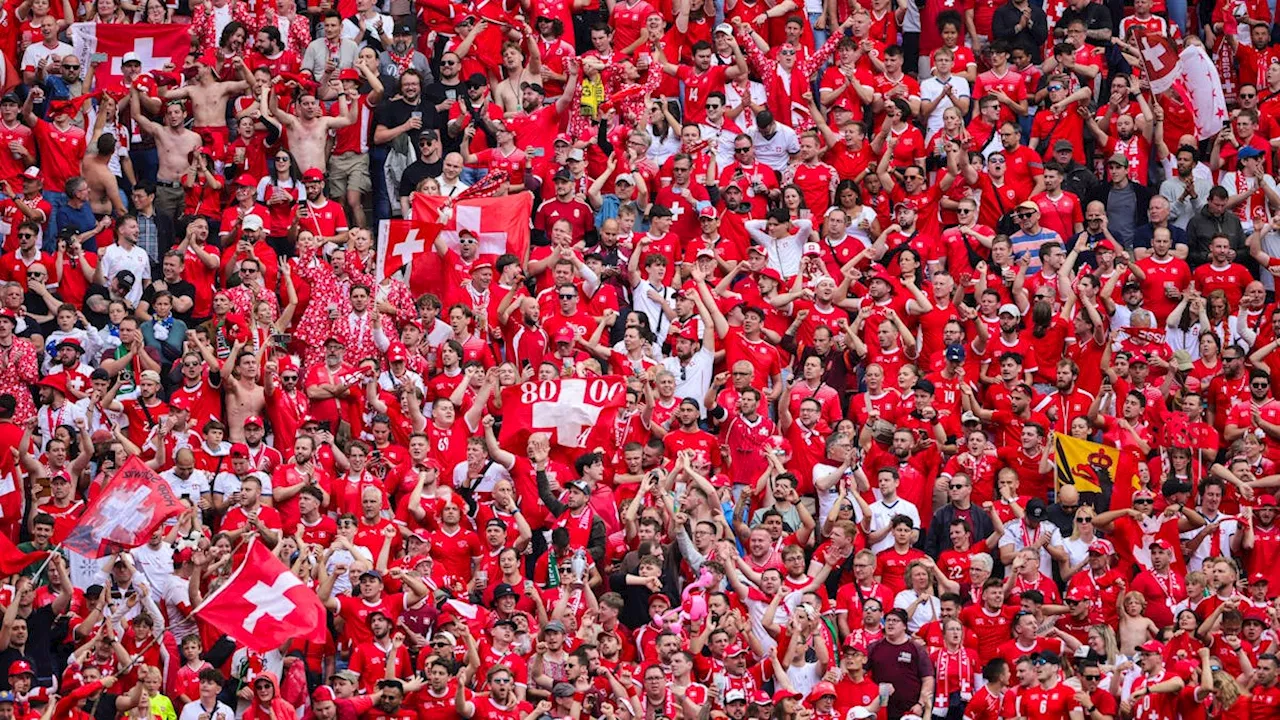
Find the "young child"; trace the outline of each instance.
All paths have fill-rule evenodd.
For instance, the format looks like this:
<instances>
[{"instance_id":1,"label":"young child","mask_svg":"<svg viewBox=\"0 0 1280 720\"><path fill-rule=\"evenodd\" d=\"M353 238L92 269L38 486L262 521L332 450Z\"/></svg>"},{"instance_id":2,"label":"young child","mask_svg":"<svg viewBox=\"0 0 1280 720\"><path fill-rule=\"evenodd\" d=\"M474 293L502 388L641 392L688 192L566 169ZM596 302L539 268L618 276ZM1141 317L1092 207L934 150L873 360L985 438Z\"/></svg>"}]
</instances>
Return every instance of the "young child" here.
<instances>
[{"instance_id":1,"label":"young child","mask_svg":"<svg viewBox=\"0 0 1280 720\"><path fill-rule=\"evenodd\" d=\"M1157 637L1159 629L1151 619L1144 615L1148 603L1141 593L1131 591L1120 596L1119 640L1121 653L1127 656L1133 656L1140 645Z\"/></svg>"},{"instance_id":2,"label":"young child","mask_svg":"<svg viewBox=\"0 0 1280 720\"><path fill-rule=\"evenodd\" d=\"M199 676L200 672L213 666L201 658L203 650L199 635L194 633L183 638L180 647L180 652L183 663L177 670L171 695L179 712L187 703L197 701L200 695L200 685Z\"/></svg>"}]
</instances>

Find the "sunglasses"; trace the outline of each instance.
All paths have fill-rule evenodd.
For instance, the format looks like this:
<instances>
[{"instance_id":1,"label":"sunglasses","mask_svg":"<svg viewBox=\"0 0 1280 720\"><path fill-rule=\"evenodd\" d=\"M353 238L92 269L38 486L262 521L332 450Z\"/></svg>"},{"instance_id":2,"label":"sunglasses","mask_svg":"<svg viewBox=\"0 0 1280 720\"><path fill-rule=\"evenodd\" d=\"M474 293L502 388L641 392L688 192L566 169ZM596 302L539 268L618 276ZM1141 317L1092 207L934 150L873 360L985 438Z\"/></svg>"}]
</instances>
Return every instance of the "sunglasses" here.
<instances>
[{"instance_id":1,"label":"sunglasses","mask_svg":"<svg viewBox=\"0 0 1280 720\"><path fill-rule=\"evenodd\" d=\"M1092 522L1092 518L1084 517L1078 517L1074 519L1076 524L1088 524Z\"/></svg>"},{"instance_id":2,"label":"sunglasses","mask_svg":"<svg viewBox=\"0 0 1280 720\"><path fill-rule=\"evenodd\" d=\"M950 484L949 487L951 490L955 490L967 488L969 486L965 484Z\"/></svg>"},{"instance_id":3,"label":"sunglasses","mask_svg":"<svg viewBox=\"0 0 1280 720\"><path fill-rule=\"evenodd\" d=\"M744 154L750 152L752 148L748 147L746 148L735 148L734 151L735 154Z\"/></svg>"},{"instance_id":4,"label":"sunglasses","mask_svg":"<svg viewBox=\"0 0 1280 720\"><path fill-rule=\"evenodd\" d=\"M35 239L36 235L28 233L19 233L18 236L21 239Z\"/></svg>"},{"instance_id":5,"label":"sunglasses","mask_svg":"<svg viewBox=\"0 0 1280 720\"><path fill-rule=\"evenodd\" d=\"M1133 505L1145 504L1149 504L1154 505L1154 499L1133 499Z\"/></svg>"},{"instance_id":6,"label":"sunglasses","mask_svg":"<svg viewBox=\"0 0 1280 720\"><path fill-rule=\"evenodd\" d=\"M719 108L723 107L723 105L717 104L711 105L713 104L709 104L705 106L707 110L719 109Z\"/></svg>"},{"instance_id":7,"label":"sunglasses","mask_svg":"<svg viewBox=\"0 0 1280 720\"><path fill-rule=\"evenodd\" d=\"M1252 99L1258 96L1254 94L1239 94L1238 97L1243 100L1248 99Z\"/></svg>"},{"instance_id":8,"label":"sunglasses","mask_svg":"<svg viewBox=\"0 0 1280 720\"><path fill-rule=\"evenodd\" d=\"M1018 213L1014 215L1015 218L1020 220L1023 219L1028 219L1034 216L1034 212L1021 212L1023 213Z\"/></svg>"},{"instance_id":9,"label":"sunglasses","mask_svg":"<svg viewBox=\"0 0 1280 720\"><path fill-rule=\"evenodd\" d=\"M558 297L562 300L570 300L575 298L578 296L571 294L559 294Z\"/></svg>"},{"instance_id":10,"label":"sunglasses","mask_svg":"<svg viewBox=\"0 0 1280 720\"><path fill-rule=\"evenodd\" d=\"M440 63L441 66L453 66L459 63L455 61L451 60L442 60Z\"/></svg>"}]
</instances>

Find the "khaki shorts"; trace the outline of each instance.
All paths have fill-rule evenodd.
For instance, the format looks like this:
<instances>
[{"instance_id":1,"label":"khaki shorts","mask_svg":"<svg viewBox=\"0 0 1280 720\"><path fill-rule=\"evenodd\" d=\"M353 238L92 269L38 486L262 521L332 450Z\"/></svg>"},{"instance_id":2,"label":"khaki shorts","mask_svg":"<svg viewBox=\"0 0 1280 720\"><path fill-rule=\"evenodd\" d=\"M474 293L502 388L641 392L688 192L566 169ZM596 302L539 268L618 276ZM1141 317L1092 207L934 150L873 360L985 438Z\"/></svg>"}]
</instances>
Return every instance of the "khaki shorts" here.
<instances>
[{"instance_id":1,"label":"khaki shorts","mask_svg":"<svg viewBox=\"0 0 1280 720\"><path fill-rule=\"evenodd\" d=\"M328 189L330 197L341 201L349 190L364 193L371 193L371 182L369 170L369 158L368 154L352 153L346 153L332 156L328 164Z\"/></svg>"}]
</instances>

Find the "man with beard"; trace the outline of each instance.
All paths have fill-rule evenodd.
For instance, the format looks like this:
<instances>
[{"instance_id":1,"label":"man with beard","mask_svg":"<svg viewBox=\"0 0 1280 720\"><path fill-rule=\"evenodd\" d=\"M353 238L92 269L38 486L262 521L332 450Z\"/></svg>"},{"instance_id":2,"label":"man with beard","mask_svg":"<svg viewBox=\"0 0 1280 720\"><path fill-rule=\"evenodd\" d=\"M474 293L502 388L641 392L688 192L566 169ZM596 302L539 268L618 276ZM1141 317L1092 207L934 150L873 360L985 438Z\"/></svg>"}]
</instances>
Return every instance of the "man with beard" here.
<instances>
[{"instance_id":1,"label":"man with beard","mask_svg":"<svg viewBox=\"0 0 1280 720\"><path fill-rule=\"evenodd\" d=\"M322 244L328 243L345 244L348 232L348 220L341 204L331 200L325 196L325 175L321 168L317 167L305 171L302 175L306 196L305 201L299 205L294 222L296 230L306 230L312 233L316 241Z\"/></svg>"},{"instance_id":2,"label":"man with beard","mask_svg":"<svg viewBox=\"0 0 1280 720\"><path fill-rule=\"evenodd\" d=\"M324 468L317 463L314 454L316 442L311 436L298 435L293 444L293 458L289 463L276 469L272 476L271 489L274 506L280 514L283 527L291 531L296 527L301 519L300 494L305 488L312 487L320 492L325 506L329 505L333 481Z\"/></svg>"},{"instance_id":3,"label":"man with beard","mask_svg":"<svg viewBox=\"0 0 1280 720\"><path fill-rule=\"evenodd\" d=\"M545 470L539 470L537 476L539 497L548 509L550 517L554 518L553 527L564 527L569 533L569 547L576 549L586 549L598 567L603 565L606 546L606 530L604 520L597 515L588 503L592 491L589 483L584 480L575 480L568 483L566 492L560 498L553 493Z\"/></svg>"},{"instance_id":4,"label":"man with beard","mask_svg":"<svg viewBox=\"0 0 1280 720\"><path fill-rule=\"evenodd\" d=\"M87 421L84 408L80 405L68 401L69 390L67 382L70 376L66 373L58 373L41 379L36 385L39 390L40 407L37 412L37 427L41 440L42 450L53 437L54 430L63 425L77 426Z\"/></svg>"},{"instance_id":5,"label":"man with beard","mask_svg":"<svg viewBox=\"0 0 1280 720\"><path fill-rule=\"evenodd\" d=\"M1032 656L1031 662L1035 672L1037 683L1022 693L1017 702L1018 710L1017 714L1031 720L1083 720L1084 714L1074 690L1061 681L1061 661L1057 653L1050 651L1043 651ZM1154 717L1172 717L1172 715L1155 715ZM1182 681L1178 681L1179 689Z\"/></svg>"},{"instance_id":6,"label":"man with beard","mask_svg":"<svg viewBox=\"0 0 1280 720\"><path fill-rule=\"evenodd\" d=\"M1094 399L1093 395L1079 388L1077 384L1079 370L1074 361L1064 358L1057 363L1055 378L1055 390L1044 397L1033 409L1037 412L1043 412L1053 423L1052 430L1063 433L1068 432L1072 420L1077 417L1085 417Z\"/></svg>"},{"instance_id":7,"label":"man with beard","mask_svg":"<svg viewBox=\"0 0 1280 720\"><path fill-rule=\"evenodd\" d=\"M376 221L389 218L391 213L391 191L386 182L385 164L394 142L403 135L408 135L412 147L420 147L422 129L437 127L435 105L426 100L422 93L424 82L423 76L417 70L409 69L400 74L399 94L385 98L376 106L371 123L374 127L370 155L370 170L372 175L374 211Z\"/></svg>"},{"instance_id":8,"label":"man with beard","mask_svg":"<svg viewBox=\"0 0 1280 720\"><path fill-rule=\"evenodd\" d=\"M1185 230L1192 217L1199 213L1204 206L1213 183L1207 178L1196 176L1194 171L1199 163L1197 147L1185 145L1177 149L1176 154L1175 173L1162 182L1159 193L1169 201L1171 213L1171 222L1176 226Z\"/></svg>"},{"instance_id":9,"label":"man with beard","mask_svg":"<svg viewBox=\"0 0 1280 720\"><path fill-rule=\"evenodd\" d=\"M378 73L381 77L396 80L406 71L412 69L419 73L422 78L432 77L426 56L414 47L414 28L410 23L402 21L395 24L390 38L391 42L378 56Z\"/></svg>"},{"instance_id":10,"label":"man with beard","mask_svg":"<svg viewBox=\"0 0 1280 720\"><path fill-rule=\"evenodd\" d=\"M337 115L326 116L318 98L312 93L303 93L296 102L296 116L277 106L271 112L271 116L288 131L288 145L300 170L325 169L328 152L327 141L331 132L355 123L359 106L350 105L346 93L339 94L337 102Z\"/></svg>"},{"instance_id":11,"label":"man with beard","mask_svg":"<svg viewBox=\"0 0 1280 720\"><path fill-rule=\"evenodd\" d=\"M1171 718L1176 716L1180 695L1185 683L1177 673L1166 669L1163 655L1164 645L1159 641L1151 640L1138 647L1138 664L1143 673L1133 681L1128 699L1120 702L1120 711L1123 715L1144 718ZM1276 663L1274 656L1270 656L1270 674L1262 667L1267 664L1261 656L1259 662L1257 684L1263 686L1264 692L1268 684L1274 684ZM1255 693L1259 688L1255 684Z\"/></svg>"},{"instance_id":12,"label":"man with beard","mask_svg":"<svg viewBox=\"0 0 1280 720\"><path fill-rule=\"evenodd\" d=\"M436 177L442 174L444 163L443 147L438 130L426 129L421 132L418 159L404 168L397 191L402 216L410 217L411 206L410 197L422 180L429 177Z\"/></svg>"},{"instance_id":13,"label":"man with beard","mask_svg":"<svg viewBox=\"0 0 1280 720\"><path fill-rule=\"evenodd\" d=\"M191 154L201 148L202 138L196 133L185 128L186 114L182 103L170 103L165 107L163 127L152 121L141 111L141 98L146 94L141 86L135 85L130 95L130 113L139 129L155 140L159 164L156 173L156 210L158 214L173 218L179 217L183 208L184 190L179 179L187 172ZM56 229L51 222L45 233L51 236L56 235Z\"/></svg>"},{"instance_id":14,"label":"man with beard","mask_svg":"<svg viewBox=\"0 0 1280 720\"><path fill-rule=\"evenodd\" d=\"M485 683L489 690L485 693L475 693L468 701L466 685L460 682L456 684L455 707L458 715L469 720L473 718L480 720L519 720L534 711L533 705L525 701L519 701L515 693L513 672L506 665L494 665L485 674Z\"/></svg>"},{"instance_id":15,"label":"man with beard","mask_svg":"<svg viewBox=\"0 0 1280 720\"><path fill-rule=\"evenodd\" d=\"M372 692L379 688L384 690L377 709L385 711L396 703L390 702L397 693L382 681L387 676L388 665L392 671L392 677L410 674L412 667L408 651L402 642L394 642L391 637L391 632L395 627L391 619L381 611L370 612L366 620L373 638L356 646L350 656L349 669L360 675L364 691ZM392 716L398 714L393 711Z\"/></svg>"},{"instance_id":16,"label":"man with beard","mask_svg":"<svg viewBox=\"0 0 1280 720\"><path fill-rule=\"evenodd\" d=\"M1216 184L1208 193L1204 206L1188 221L1186 229L1188 249L1187 262L1197 267L1210 261L1209 252L1213 237L1220 235L1228 237L1235 248L1243 248L1244 236L1242 221L1237 214L1229 211L1230 191L1225 187Z\"/></svg>"},{"instance_id":17,"label":"man with beard","mask_svg":"<svg viewBox=\"0 0 1280 720\"><path fill-rule=\"evenodd\" d=\"M1143 184L1134 182L1129 170L1131 158L1121 151L1109 156L1106 165L1107 183L1098 186L1088 201L1102 202L1106 208L1108 229L1117 242L1124 248L1132 248L1136 229L1145 222L1147 209L1150 203L1151 191Z\"/></svg>"},{"instance_id":18,"label":"man with beard","mask_svg":"<svg viewBox=\"0 0 1280 720\"><path fill-rule=\"evenodd\" d=\"M565 62L567 74L564 91L552 104L545 104L546 92L542 85L536 82L523 83L521 87L521 109L507 120L507 126L515 134L517 145L521 147L547 148L552 146L561 126L561 119L576 94L577 84L581 76L581 64L575 59L569 59Z\"/></svg>"},{"instance_id":19,"label":"man with beard","mask_svg":"<svg viewBox=\"0 0 1280 720\"><path fill-rule=\"evenodd\" d=\"M258 30L251 57L254 61L253 65L256 69L263 66L269 68L272 77L278 77L287 73L296 73L299 69L301 60L293 51L285 49L283 39L279 28L274 25L267 25Z\"/></svg>"},{"instance_id":20,"label":"man with beard","mask_svg":"<svg viewBox=\"0 0 1280 720\"><path fill-rule=\"evenodd\" d=\"M1261 431L1264 435L1263 444L1270 454L1280 447L1280 402L1272 397L1270 376L1265 369L1255 368L1249 372L1249 388L1250 394L1247 402L1239 402L1232 406L1227 417L1223 438L1228 443L1234 443L1246 433Z\"/></svg>"},{"instance_id":21,"label":"man with beard","mask_svg":"<svg viewBox=\"0 0 1280 720\"><path fill-rule=\"evenodd\" d=\"M663 361L663 367L678 379L674 396L682 399L689 398L696 400L704 397L712 381L715 350L715 328L706 312L700 312L700 320L703 330L700 338L697 331L698 322L689 322L676 339L674 345L674 353ZM698 273L695 282L705 283L705 277ZM690 295L701 306L701 297L697 294Z\"/></svg>"}]
</instances>

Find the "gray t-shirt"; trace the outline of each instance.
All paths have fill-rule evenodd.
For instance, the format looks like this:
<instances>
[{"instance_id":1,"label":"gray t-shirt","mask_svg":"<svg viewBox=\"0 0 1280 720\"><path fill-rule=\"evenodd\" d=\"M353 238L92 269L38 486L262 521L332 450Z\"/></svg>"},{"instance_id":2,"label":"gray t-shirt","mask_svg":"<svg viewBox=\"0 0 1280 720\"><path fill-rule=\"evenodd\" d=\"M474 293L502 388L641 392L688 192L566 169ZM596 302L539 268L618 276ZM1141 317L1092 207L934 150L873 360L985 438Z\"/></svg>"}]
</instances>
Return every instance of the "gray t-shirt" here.
<instances>
[{"instance_id":1,"label":"gray t-shirt","mask_svg":"<svg viewBox=\"0 0 1280 720\"><path fill-rule=\"evenodd\" d=\"M1137 198L1134 188L1130 182L1123 190L1111 189L1108 196L1107 208L1108 227L1114 237L1126 248L1132 248L1135 228L1134 221Z\"/></svg>"}]
</instances>

